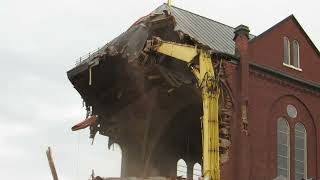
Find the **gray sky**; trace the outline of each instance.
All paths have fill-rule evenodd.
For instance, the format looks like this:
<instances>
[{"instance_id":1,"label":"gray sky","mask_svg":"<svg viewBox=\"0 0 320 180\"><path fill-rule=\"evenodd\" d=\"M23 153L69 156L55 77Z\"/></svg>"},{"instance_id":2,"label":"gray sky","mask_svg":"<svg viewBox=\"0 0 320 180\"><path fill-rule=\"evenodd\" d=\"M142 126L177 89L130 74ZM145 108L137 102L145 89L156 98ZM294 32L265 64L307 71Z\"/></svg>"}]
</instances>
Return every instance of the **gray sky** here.
<instances>
[{"instance_id":1,"label":"gray sky","mask_svg":"<svg viewBox=\"0 0 320 180\"><path fill-rule=\"evenodd\" d=\"M119 152L107 149L107 137L97 136L95 144L91 146L88 129L78 132L71 132L70 127L85 117L85 111L82 107L82 102L81 98L66 77L66 71L73 67L77 58L103 45L127 29L134 21L150 12L166 0L120 0L114 1L104 0L0 0L0 46L1 64L0 79L1 83L0 97L0 179L23 179L42 180L51 178L45 154L46 147L51 144L59 176L63 180L87 180L93 168L101 176L119 176L120 157ZM238 1L226 0L222 1L204 0L173 0L174 5L235 27L241 23L249 26L252 34L258 35L291 14L294 14L316 46L320 48L320 24L318 20L319 16L319 0L269 0L260 1L248 0Z\"/></svg>"}]
</instances>

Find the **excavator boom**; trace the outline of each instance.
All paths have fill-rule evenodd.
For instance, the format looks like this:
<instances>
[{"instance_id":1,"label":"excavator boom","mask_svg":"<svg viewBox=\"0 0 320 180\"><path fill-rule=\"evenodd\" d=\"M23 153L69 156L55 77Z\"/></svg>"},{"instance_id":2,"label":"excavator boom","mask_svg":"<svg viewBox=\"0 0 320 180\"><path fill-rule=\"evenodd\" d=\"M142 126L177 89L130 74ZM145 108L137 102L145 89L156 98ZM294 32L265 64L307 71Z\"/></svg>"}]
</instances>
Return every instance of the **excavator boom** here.
<instances>
[{"instance_id":1,"label":"excavator boom","mask_svg":"<svg viewBox=\"0 0 320 180\"><path fill-rule=\"evenodd\" d=\"M197 83L202 93L203 108L202 125L202 139L203 161L203 175L205 179L212 180L220 180L220 171L219 148L219 139L218 110L219 108L218 103L220 91L218 84L217 78L215 75L215 70L211 58L211 54L204 50L205 49L200 49L195 46L188 45L171 42L163 41L158 38L154 38L153 40L149 40L146 45L145 52L151 52L151 51L163 54L185 62L189 66L191 67L191 70L196 77L198 81ZM194 60L199 60L199 67L194 67L190 62Z\"/></svg>"}]
</instances>

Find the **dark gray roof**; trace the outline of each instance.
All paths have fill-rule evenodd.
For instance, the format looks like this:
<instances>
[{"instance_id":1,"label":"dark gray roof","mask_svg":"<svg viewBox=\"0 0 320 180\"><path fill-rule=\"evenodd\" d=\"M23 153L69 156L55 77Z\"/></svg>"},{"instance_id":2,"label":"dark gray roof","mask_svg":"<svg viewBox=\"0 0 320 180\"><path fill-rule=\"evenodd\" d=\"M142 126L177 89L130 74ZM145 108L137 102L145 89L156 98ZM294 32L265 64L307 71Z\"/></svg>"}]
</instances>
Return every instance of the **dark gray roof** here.
<instances>
[{"instance_id":1,"label":"dark gray roof","mask_svg":"<svg viewBox=\"0 0 320 180\"><path fill-rule=\"evenodd\" d=\"M173 15L176 21L176 25L175 30L177 31L181 31L186 34L200 43L208 46L214 50L224 53L232 55L236 54L235 53L235 44L233 40L234 34L234 30L235 28L207 18L193 13L173 6L168 6L167 4L163 4L154 11L154 13L160 13L164 10L170 11L172 16ZM254 35L250 35L250 39L254 38Z\"/></svg>"}]
</instances>

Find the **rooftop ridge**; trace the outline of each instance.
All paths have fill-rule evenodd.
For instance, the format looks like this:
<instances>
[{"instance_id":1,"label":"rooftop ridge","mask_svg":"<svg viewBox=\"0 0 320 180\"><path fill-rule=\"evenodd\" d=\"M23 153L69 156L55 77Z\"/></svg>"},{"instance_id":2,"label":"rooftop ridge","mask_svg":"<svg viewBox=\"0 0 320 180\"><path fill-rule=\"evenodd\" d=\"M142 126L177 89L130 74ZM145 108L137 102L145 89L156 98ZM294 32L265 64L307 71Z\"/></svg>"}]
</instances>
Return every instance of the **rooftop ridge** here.
<instances>
[{"instance_id":1,"label":"rooftop ridge","mask_svg":"<svg viewBox=\"0 0 320 180\"><path fill-rule=\"evenodd\" d=\"M236 28L229 25L223 23L209 18L202 15L197 14L188 10L180 8L181 7L173 6L175 5L170 6L166 3L163 3L163 5L167 6L165 7L169 9L170 8L174 8L178 10L180 10L193 15L206 19L213 22L224 26L230 28L234 30ZM249 33L250 37L251 35L253 39L255 37L258 35L256 35Z\"/></svg>"},{"instance_id":2,"label":"rooftop ridge","mask_svg":"<svg viewBox=\"0 0 320 180\"><path fill-rule=\"evenodd\" d=\"M188 10L180 8L180 7L175 6L171 5L173 6L168 6L168 4L166 3L162 3L168 7L166 8L168 8L172 7L186 12L200 17L214 22L230 28L235 29L235 28L231 26L220 22L209 18L202 15L197 14Z\"/></svg>"}]
</instances>

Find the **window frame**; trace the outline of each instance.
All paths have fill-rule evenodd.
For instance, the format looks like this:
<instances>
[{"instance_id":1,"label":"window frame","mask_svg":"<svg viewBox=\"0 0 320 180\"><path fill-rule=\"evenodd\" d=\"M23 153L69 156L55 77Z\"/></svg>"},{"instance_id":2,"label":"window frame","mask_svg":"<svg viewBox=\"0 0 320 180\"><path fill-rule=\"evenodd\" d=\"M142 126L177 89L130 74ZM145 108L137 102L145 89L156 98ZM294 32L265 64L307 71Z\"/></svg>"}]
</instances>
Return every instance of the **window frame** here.
<instances>
[{"instance_id":1,"label":"window frame","mask_svg":"<svg viewBox=\"0 0 320 180\"><path fill-rule=\"evenodd\" d=\"M285 170L287 171L287 175L286 179L291 179L292 175L295 180L296 178L298 173L297 172L296 162L302 162L298 157L297 159L297 154L298 150L303 150L303 178L306 179L308 178L308 146L307 129L305 125L300 121L295 121L290 123L290 117L289 119L285 117L287 116L282 116L277 119L277 131L276 129L277 135L277 152L276 150L277 163L276 167L277 171L277 177L280 177L284 175L279 173L279 168L281 170ZM283 157L287 158L287 169L286 169L279 167L279 163L278 159L279 157ZM286 154L287 156L280 155L279 152L279 145L284 145L287 147ZM303 145L303 149L300 148L302 147L296 147L298 146L297 142L297 138L301 138L302 136L296 135L299 133L303 133ZM279 132L285 134L286 136L286 144L280 143L279 142ZM282 131L282 130L278 128L281 126L280 122L284 123L286 127L286 131ZM301 129L297 129L299 125L303 128ZM292 150L293 154L290 154ZM293 165L293 167L290 166Z\"/></svg>"},{"instance_id":2,"label":"window frame","mask_svg":"<svg viewBox=\"0 0 320 180\"><path fill-rule=\"evenodd\" d=\"M292 50L293 54L293 62L294 63L290 64L297 68L300 69L301 69L300 66L300 46L299 42L295 39L296 40L293 40L292 44L293 52ZM297 66L294 65L295 61L296 60L297 62ZM297 57L296 57L297 59L295 59L295 53L297 53Z\"/></svg>"},{"instance_id":3,"label":"window frame","mask_svg":"<svg viewBox=\"0 0 320 180\"><path fill-rule=\"evenodd\" d=\"M202 174L202 167L200 163L196 162L193 166L193 170L191 171L193 171L192 175L192 179L194 180L198 180L200 176L201 178ZM201 174L196 174L195 172L199 172Z\"/></svg>"},{"instance_id":4,"label":"window frame","mask_svg":"<svg viewBox=\"0 0 320 180\"><path fill-rule=\"evenodd\" d=\"M303 148L304 152L303 153L304 159L303 163L304 167L304 177L302 178L307 179L307 173L308 161L307 157L308 159L307 150L308 152L307 139L307 130L305 126L302 122L297 122L296 124L295 122L294 130L294 134L295 148L294 146L295 154L294 161L295 165L295 169L294 174L295 172L295 178L296 176L296 161L297 163L296 154L297 147L296 140L297 136L296 135L296 131L297 125L301 125L303 127L304 139L304 145L303 143L304 149Z\"/></svg>"},{"instance_id":5,"label":"window frame","mask_svg":"<svg viewBox=\"0 0 320 180\"><path fill-rule=\"evenodd\" d=\"M188 166L185 160L181 158L177 161L176 166L176 175L177 177L180 176L183 178L188 178Z\"/></svg>"},{"instance_id":6,"label":"window frame","mask_svg":"<svg viewBox=\"0 0 320 180\"><path fill-rule=\"evenodd\" d=\"M290 50L290 41L288 37L286 36L284 36L283 39L283 64L289 65L291 64L290 59L290 53L291 55ZM289 63L286 63L285 54L287 54L288 62ZM285 48L285 42L287 46L287 51Z\"/></svg>"},{"instance_id":7,"label":"window frame","mask_svg":"<svg viewBox=\"0 0 320 180\"><path fill-rule=\"evenodd\" d=\"M278 140L279 128L279 124L281 121L285 122L287 130L287 132L281 132L284 133L287 135L287 144L286 142L287 150L287 179L290 179L291 169L291 153L290 155L291 147L291 138L290 140L291 135L290 130L290 126L288 121L287 118L283 117L279 117L277 120L277 167L277 176L280 176L279 172L278 161L279 153L278 149L279 145Z\"/></svg>"},{"instance_id":8,"label":"window frame","mask_svg":"<svg viewBox=\"0 0 320 180\"><path fill-rule=\"evenodd\" d=\"M298 41L296 40L292 41L295 42L296 42L298 46L298 67L294 66L293 63L294 59L294 55L292 59L291 56L291 52L294 52L292 51L291 51L291 47L292 47L289 38L286 36L284 36L283 39L283 66L296 70L301 72L302 71L301 67L300 58L300 46ZM287 53L288 59L288 63L285 62L285 53L286 51ZM285 43L287 43L287 49L288 47L287 52L285 49Z\"/></svg>"}]
</instances>

